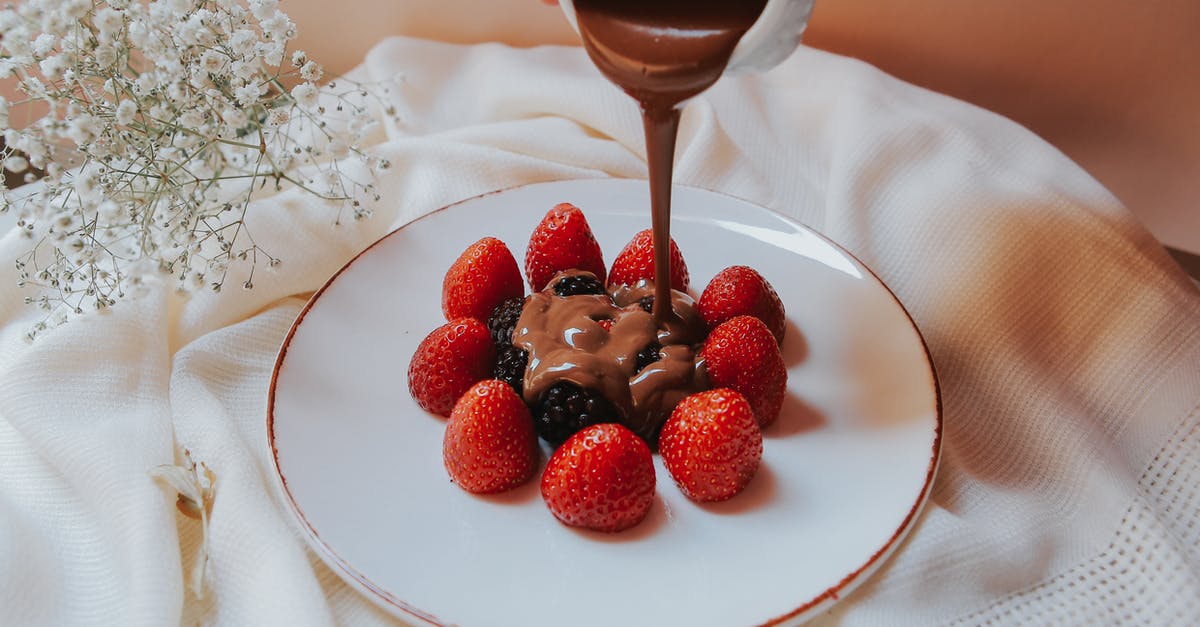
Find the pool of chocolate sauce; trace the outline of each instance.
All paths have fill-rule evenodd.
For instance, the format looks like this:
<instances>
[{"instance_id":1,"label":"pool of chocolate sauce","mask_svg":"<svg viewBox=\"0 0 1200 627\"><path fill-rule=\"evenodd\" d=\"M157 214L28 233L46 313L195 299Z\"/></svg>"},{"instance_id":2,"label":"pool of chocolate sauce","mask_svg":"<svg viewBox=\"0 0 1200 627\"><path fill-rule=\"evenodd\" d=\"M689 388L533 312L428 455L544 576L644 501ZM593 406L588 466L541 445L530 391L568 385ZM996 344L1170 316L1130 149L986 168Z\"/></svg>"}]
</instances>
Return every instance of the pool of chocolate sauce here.
<instances>
[{"instance_id":1,"label":"pool of chocolate sauce","mask_svg":"<svg viewBox=\"0 0 1200 627\"><path fill-rule=\"evenodd\" d=\"M621 412L620 421L648 441L654 440L661 425L675 405L687 395L708 388L703 366L696 358L697 346L705 337L706 327L689 295L674 290L670 291L676 316L663 325L656 324L651 314L641 307L639 300L654 293L654 282L641 281L633 285L611 287L606 294L592 295L556 296L552 286L565 276L591 273L574 270L561 273L553 278L546 289L529 296L514 330L513 345L528 351L529 359L524 379L523 396L527 403L534 405L552 385L564 380L601 393ZM659 360L637 370L637 353L656 341L661 347ZM612 321L607 329L600 321Z\"/></svg>"}]
</instances>

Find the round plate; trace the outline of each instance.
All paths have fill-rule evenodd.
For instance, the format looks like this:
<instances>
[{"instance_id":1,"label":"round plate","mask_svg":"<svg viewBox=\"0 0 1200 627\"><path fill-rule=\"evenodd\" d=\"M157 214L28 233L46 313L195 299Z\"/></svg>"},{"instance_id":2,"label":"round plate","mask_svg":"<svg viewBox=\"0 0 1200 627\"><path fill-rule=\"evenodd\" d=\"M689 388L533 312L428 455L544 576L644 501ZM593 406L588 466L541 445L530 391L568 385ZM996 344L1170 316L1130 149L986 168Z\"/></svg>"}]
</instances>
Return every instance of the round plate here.
<instances>
[{"instance_id":1,"label":"round plate","mask_svg":"<svg viewBox=\"0 0 1200 627\"><path fill-rule=\"evenodd\" d=\"M515 490L493 497L473 496L450 483L442 462L444 419L421 411L408 394L406 375L410 357L425 335L444 322L439 304L443 274L463 249L483 236L499 237L521 261L532 229L555 203L572 202L583 210L609 262L634 233L650 225L646 181L584 180L529 185L477 197L437 211L392 232L351 261L310 300L281 347L270 390L268 433L282 490L317 553L339 574L375 601L410 621L462 625L750 625L799 623L842 597L879 567L908 531L928 494L939 458L941 425L937 382L922 338L905 310L875 275L840 247L796 222L745 201L697 188L675 187L672 233L689 264L693 287L700 289L723 267L753 266L777 288L790 319L782 352L789 369L788 395L780 419L764 431L763 465L745 492L724 503L702 506L684 498L656 456L657 496L648 518L632 530L610 535L569 528L557 522L541 500L537 478Z\"/></svg>"}]
</instances>

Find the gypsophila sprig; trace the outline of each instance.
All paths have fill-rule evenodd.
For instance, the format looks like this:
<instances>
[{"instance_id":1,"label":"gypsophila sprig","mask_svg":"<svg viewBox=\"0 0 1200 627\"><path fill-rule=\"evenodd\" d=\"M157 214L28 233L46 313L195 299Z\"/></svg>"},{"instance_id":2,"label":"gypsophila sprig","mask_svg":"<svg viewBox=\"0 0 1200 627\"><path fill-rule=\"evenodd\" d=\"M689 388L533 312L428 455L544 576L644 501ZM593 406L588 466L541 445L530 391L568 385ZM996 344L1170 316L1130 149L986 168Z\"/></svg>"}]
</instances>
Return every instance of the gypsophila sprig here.
<instances>
[{"instance_id":1,"label":"gypsophila sprig","mask_svg":"<svg viewBox=\"0 0 1200 627\"><path fill-rule=\"evenodd\" d=\"M302 52L287 49L297 29L275 0L156 0L148 3L123 0L29 0L0 9L0 79L14 77L24 99L0 102L6 147L0 157L5 169L45 183L38 193L21 198L4 188L0 210L18 212L18 225L33 242L30 252L16 261L21 284L40 291L25 300L47 311L29 337L86 310L109 308L157 273L171 276L181 289L222 289L234 266L246 265L237 275L242 288L253 288L256 267L279 265L280 257L260 247L247 227L245 216L256 191L294 186L330 202L334 224L347 215L364 219L378 200L375 175L389 165L359 147L378 122L370 109L393 115L380 96L388 87L338 81L319 88L323 68ZM25 110L25 124L8 123Z\"/></svg>"},{"instance_id":2,"label":"gypsophila sprig","mask_svg":"<svg viewBox=\"0 0 1200 627\"><path fill-rule=\"evenodd\" d=\"M200 521L201 527L201 542L194 559L189 581L194 595L201 600L204 596L205 584L205 575L209 558L209 524L216 493L216 474L202 462L198 463L194 462L188 449L180 451L181 463L173 465L161 465L151 470L150 476L163 482L175 492L176 500L175 504L178 511L189 518Z\"/></svg>"}]
</instances>

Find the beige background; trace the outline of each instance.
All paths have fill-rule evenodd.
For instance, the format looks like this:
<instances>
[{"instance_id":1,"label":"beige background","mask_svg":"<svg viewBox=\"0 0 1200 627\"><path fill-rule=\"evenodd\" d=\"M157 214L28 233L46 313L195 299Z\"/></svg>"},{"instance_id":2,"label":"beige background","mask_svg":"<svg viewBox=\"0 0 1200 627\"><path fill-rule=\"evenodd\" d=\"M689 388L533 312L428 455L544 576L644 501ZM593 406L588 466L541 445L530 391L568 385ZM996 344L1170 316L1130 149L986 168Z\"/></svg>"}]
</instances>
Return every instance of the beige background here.
<instances>
[{"instance_id":1,"label":"beige background","mask_svg":"<svg viewBox=\"0 0 1200 627\"><path fill-rule=\"evenodd\" d=\"M975 103L1015 119L1054 144L1088 170L1142 218L1163 242L1200 252L1200 2L1193 0L993 0L989 2L954 0L818 0L806 41L813 46L861 58L901 78ZM310 0L284 0L284 7L301 27L301 44L314 55L341 69L357 63L372 44L390 34L409 34L462 42L498 40L518 45L578 42L556 8L531 0L347 0L336 5Z\"/></svg>"},{"instance_id":2,"label":"beige background","mask_svg":"<svg viewBox=\"0 0 1200 627\"><path fill-rule=\"evenodd\" d=\"M1163 242L1200 253L1200 1L1194 0L890 0L818 0L806 41L813 46L861 58L903 79L975 103L1017 120L1063 150L1120 198ZM300 26L300 46L335 71L355 66L370 47L388 35L401 34L461 42L500 41L521 46L543 43L576 44L577 40L557 8L536 0L344 0L334 3L315 0L282 0L282 6Z\"/></svg>"}]
</instances>

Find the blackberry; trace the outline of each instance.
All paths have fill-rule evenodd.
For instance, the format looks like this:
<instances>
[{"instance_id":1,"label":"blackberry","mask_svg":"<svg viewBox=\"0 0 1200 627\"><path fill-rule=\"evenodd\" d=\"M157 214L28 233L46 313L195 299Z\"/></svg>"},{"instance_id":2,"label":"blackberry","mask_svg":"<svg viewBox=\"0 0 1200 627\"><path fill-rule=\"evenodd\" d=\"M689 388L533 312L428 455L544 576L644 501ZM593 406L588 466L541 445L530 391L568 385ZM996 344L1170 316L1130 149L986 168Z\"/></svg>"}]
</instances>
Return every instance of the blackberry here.
<instances>
[{"instance_id":1,"label":"blackberry","mask_svg":"<svg viewBox=\"0 0 1200 627\"><path fill-rule=\"evenodd\" d=\"M661 359L661 355L662 345L657 341L649 344L638 352L636 356L636 368L635 372L639 372L649 365Z\"/></svg>"},{"instance_id":2,"label":"blackberry","mask_svg":"<svg viewBox=\"0 0 1200 627\"><path fill-rule=\"evenodd\" d=\"M487 320L486 325L489 330L492 341L499 349L512 345L513 332L521 315L525 301L524 297L512 297L501 302L494 310L492 314Z\"/></svg>"},{"instance_id":3,"label":"blackberry","mask_svg":"<svg viewBox=\"0 0 1200 627\"><path fill-rule=\"evenodd\" d=\"M510 345L500 350L496 364L493 371L494 378L504 381L513 387L518 395L523 394L523 382L528 360L528 351Z\"/></svg>"},{"instance_id":4,"label":"blackberry","mask_svg":"<svg viewBox=\"0 0 1200 627\"><path fill-rule=\"evenodd\" d=\"M605 293L604 285L595 277L590 275L571 275L562 278L554 284L553 289L554 293L560 297L564 297L576 295L600 295Z\"/></svg>"},{"instance_id":5,"label":"blackberry","mask_svg":"<svg viewBox=\"0 0 1200 627\"><path fill-rule=\"evenodd\" d=\"M591 425L619 421L618 412L611 402L598 392L566 381L558 382L548 390L534 409L534 424L539 436L556 447L576 432Z\"/></svg>"},{"instance_id":6,"label":"blackberry","mask_svg":"<svg viewBox=\"0 0 1200 627\"><path fill-rule=\"evenodd\" d=\"M653 313L653 307L655 299L655 295L648 295L638 299L637 303L645 312L649 313Z\"/></svg>"}]
</instances>

